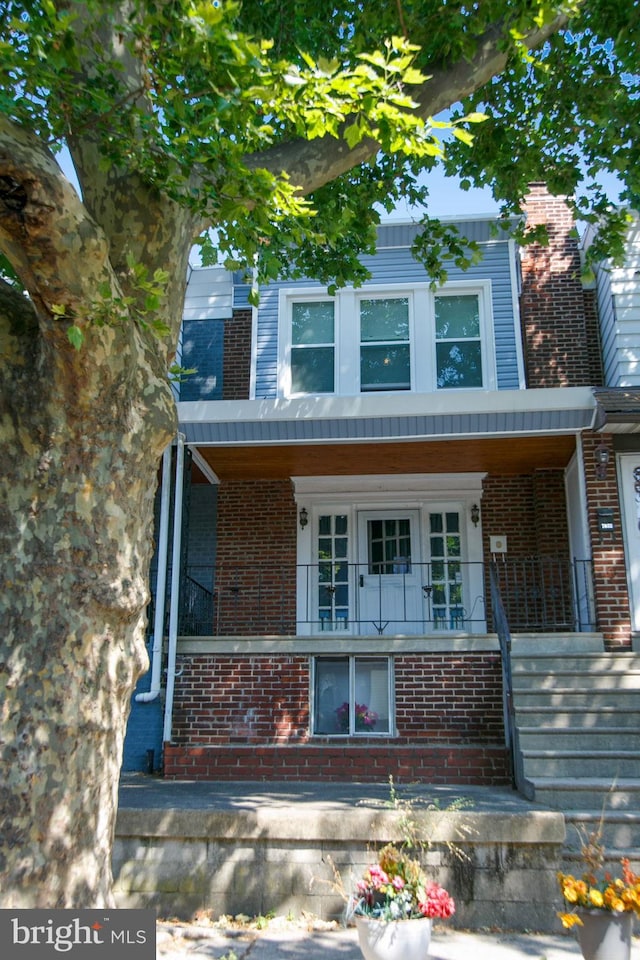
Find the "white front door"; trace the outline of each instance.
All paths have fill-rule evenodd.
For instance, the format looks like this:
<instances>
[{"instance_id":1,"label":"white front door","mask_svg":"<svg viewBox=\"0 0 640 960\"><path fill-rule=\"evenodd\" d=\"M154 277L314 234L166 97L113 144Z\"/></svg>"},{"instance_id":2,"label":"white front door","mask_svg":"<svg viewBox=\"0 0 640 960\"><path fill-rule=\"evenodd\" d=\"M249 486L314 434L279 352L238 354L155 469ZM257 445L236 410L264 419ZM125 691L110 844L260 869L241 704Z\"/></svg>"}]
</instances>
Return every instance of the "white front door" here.
<instances>
[{"instance_id":1,"label":"white front door","mask_svg":"<svg viewBox=\"0 0 640 960\"><path fill-rule=\"evenodd\" d=\"M620 456L620 473L621 495L624 518L624 535L626 552L627 572L630 597L630 614L632 630L640 632L640 457L636 454L624 454Z\"/></svg>"},{"instance_id":2,"label":"white front door","mask_svg":"<svg viewBox=\"0 0 640 960\"><path fill-rule=\"evenodd\" d=\"M358 560L356 572L357 612L358 632L385 634L421 634L425 631L419 522L419 511L406 510L362 511L358 514Z\"/></svg>"}]
</instances>

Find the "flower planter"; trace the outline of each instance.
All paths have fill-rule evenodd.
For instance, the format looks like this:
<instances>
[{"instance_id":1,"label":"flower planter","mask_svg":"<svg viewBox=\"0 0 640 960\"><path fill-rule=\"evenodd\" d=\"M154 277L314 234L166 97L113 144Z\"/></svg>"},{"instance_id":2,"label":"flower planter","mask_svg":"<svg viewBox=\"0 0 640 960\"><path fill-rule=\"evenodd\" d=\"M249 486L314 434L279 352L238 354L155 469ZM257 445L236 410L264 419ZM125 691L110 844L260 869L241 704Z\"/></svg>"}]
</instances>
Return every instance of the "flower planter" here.
<instances>
[{"instance_id":1,"label":"flower planter","mask_svg":"<svg viewBox=\"0 0 640 960\"><path fill-rule=\"evenodd\" d=\"M596 910L591 911L577 910L583 925L576 927L579 943L583 957L587 960L630 960L633 914L630 912L618 913Z\"/></svg>"},{"instance_id":2,"label":"flower planter","mask_svg":"<svg viewBox=\"0 0 640 960\"><path fill-rule=\"evenodd\" d=\"M387 921L355 916L360 949L365 960L425 960L428 956L433 922L427 918L411 919L396 921Z\"/></svg>"}]
</instances>

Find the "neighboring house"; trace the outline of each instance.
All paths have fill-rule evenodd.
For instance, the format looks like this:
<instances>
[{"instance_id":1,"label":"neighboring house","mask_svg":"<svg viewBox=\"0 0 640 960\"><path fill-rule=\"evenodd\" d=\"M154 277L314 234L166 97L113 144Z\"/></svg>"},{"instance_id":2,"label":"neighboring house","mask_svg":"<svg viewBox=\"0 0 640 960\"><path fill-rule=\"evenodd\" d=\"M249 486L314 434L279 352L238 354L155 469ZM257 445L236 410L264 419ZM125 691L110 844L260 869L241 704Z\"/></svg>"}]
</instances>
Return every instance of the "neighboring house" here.
<instances>
[{"instance_id":1,"label":"neighboring house","mask_svg":"<svg viewBox=\"0 0 640 960\"><path fill-rule=\"evenodd\" d=\"M163 463L165 501L184 505L159 534L159 558L169 558L168 591L159 563L155 635L168 633L147 700L162 686L164 709L163 771L167 777L225 779L409 779L486 785L510 782L504 738L501 663L488 576L493 565L512 634L546 642L598 632L609 652L630 649L640 620L640 582L632 582L629 602L626 555L640 568L638 517L640 478L640 403L621 415L603 388L626 386L614 358L632 350L620 316L640 290L633 268L611 278L618 321L606 314L607 296L600 298L606 379L602 377L595 291L582 288L580 255L567 205L533 184L524 212L529 223L548 223L550 245L520 248L490 217L462 219L458 229L482 247L483 261L463 273L451 265L447 284L434 290L409 249L418 227L397 223L380 226L377 253L366 261L372 276L362 287L339 290L333 297L313 279L272 284L260 290L259 308L250 307L250 279L215 268L194 269L188 284L181 363L198 371L179 387L180 441ZM147 752L128 738L131 769ZM151 704L135 703L134 718ZM616 461L624 491L620 505Z\"/></svg>"}]
</instances>

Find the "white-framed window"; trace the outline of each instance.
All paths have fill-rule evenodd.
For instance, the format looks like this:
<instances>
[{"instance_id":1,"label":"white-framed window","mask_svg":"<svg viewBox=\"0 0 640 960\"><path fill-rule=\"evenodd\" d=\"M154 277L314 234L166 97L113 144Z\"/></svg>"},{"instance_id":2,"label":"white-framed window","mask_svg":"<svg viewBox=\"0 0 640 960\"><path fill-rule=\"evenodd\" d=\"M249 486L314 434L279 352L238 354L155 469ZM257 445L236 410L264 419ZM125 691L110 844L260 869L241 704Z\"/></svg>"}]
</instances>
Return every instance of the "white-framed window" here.
<instances>
[{"instance_id":1,"label":"white-framed window","mask_svg":"<svg viewBox=\"0 0 640 960\"><path fill-rule=\"evenodd\" d=\"M454 389L461 390L494 389L496 381L491 298L491 281L459 281L445 285L434 292L428 284L369 286L361 290L346 289L337 292L334 298L323 295L319 289L281 290L279 308L279 390L282 397L327 394L349 396L368 393L411 391L423 393Z\"/></svg>"},{"instance_id":2,"label":"white-framed window","mask_svg":"<svg viewBox=\"0 0 640 960\"><path fill-rule=\"evenodd\" d=\"M393 673L392 657L387 656L334 655L314 657L313 664L312 730L314 735L355 737L359 736L390 735L392 731L392 695Z\"/></svg>"},{"instance_id":3,"label":"white-framed window","mask_svg":"<svg viewBox=\"0 0 640 960\"><path fill-rule=\"evenodd\" d=\"M291 303L291 351L290 356L291 378L291 394L320 394L335 393L335 330L334 301L329 299L321 300L296 300Z\"/></svg>"},{"instance_id":4,"label":"white-framed window","mask_svg":"<svg viewBox=\"0 0 640 960\"><path fill-rule=\"evenodd\" d=\"M360 349L360 392L411 390L411 344L409 314L409 298L384 296L370 297L358 297Z\"/></svg>"}]
</instances>

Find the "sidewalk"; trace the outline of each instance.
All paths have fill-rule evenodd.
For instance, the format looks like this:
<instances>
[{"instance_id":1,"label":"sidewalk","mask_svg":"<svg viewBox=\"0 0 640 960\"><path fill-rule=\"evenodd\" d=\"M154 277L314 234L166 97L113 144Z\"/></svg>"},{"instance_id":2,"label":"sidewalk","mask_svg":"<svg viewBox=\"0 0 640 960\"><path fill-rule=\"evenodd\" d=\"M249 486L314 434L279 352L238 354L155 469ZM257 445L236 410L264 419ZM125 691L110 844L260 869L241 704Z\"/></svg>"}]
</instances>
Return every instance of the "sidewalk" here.
<instances>
[{"instance_id":1,"label":"sidewalk","mask_svg":"<svg viewBox=\"0 0 640 960\"><path fill-rule=\"evenodd\" d=\"M233 960L362 960L355 929L322 924L326 929L308 929L296 923L277 919L262 930L249 929L227 930L193 924L176 924L160 921L158 925L157 960L197 960L201 958ZM442 925L434 930L428 960L569 960L582 957L574 936L537 934L460 932ZM640 942L635 938L630 960L640 960Z\"/></svg>"}]
</instances>

